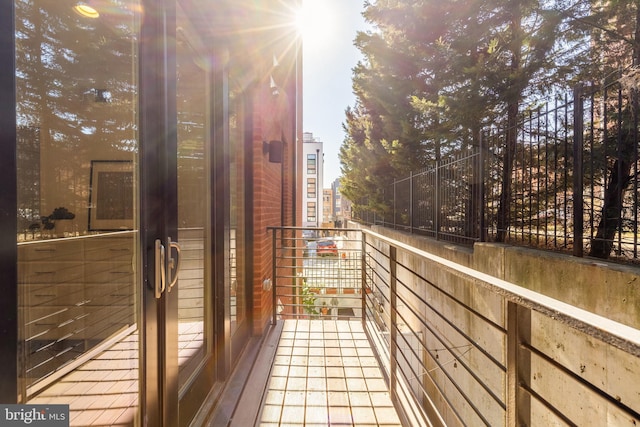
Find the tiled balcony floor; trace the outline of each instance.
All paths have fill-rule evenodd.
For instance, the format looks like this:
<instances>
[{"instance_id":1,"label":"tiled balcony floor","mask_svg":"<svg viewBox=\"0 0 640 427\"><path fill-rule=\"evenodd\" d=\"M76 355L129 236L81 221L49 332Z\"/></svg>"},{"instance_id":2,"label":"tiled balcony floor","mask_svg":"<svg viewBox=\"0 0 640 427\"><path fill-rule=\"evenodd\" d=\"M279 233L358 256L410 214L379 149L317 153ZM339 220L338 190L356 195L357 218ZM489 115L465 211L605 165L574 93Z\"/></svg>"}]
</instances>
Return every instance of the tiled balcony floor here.
<instances>
[{"instance_id":1,"label":"tiled balcony floor","mask_svg":"<svg viewBox=\"0 0 640 427\"><path fill-rule=\"evenodd\" d=\"M400 421L391 401L388 389L360 321L334 320L285 320L278 344L259 419L259 426L401 426Z\"/></svg>"}]
</instances>

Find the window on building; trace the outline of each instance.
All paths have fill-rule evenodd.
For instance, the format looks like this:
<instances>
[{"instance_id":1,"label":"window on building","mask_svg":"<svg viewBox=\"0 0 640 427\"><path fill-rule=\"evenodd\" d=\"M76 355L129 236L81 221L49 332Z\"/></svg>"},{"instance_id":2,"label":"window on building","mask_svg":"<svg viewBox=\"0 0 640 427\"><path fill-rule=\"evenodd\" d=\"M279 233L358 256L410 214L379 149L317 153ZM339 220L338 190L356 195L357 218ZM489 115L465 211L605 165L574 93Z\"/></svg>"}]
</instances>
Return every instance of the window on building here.
<instances>
[{"instance_id":1,"label":"window on building","mask_svg":"<svg viewBox=\"0 0 640 427\"><path fill-rule=\"evenodd\" d=\"M317 171L316 164L316 154L308 154L307 157L307 174L314 175L316 174L316 169Z\"/></svg>"},{"instance_id":2,"label":"window on building","mask_svg":"<svg viewBox=\"0 0 640 427\"><path fill-rule=\"evenodd\" d=\"M315 198L317 197L316 186L316 178L308 178L307 183L307 198Z\"/></svg>"},{"instance_id":3,"label":"window on building","mask_svg":"<svg viewBox=\"0 0 640 427\"><path fill-rule=\"evenodd\" d=\"M314 202L308 202L307 205L307 222L316 222L316 203Z\"/></svg>"}]
</instances>

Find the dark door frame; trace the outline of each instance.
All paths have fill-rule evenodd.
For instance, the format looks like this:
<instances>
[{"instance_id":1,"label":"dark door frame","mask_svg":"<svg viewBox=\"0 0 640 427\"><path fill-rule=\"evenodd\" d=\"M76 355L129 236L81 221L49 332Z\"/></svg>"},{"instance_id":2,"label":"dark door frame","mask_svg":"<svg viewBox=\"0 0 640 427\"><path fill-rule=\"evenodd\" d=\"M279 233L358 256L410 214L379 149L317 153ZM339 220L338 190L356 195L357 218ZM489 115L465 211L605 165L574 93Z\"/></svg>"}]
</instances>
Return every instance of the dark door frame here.
<instances>
[{"instance_id":1,"label":"dark door frame","mask_svg":"<svg viewBox=\"0 0 640 427\"><path fill-rule=\"evenodd\" d=\"M177 401L178 389L177 375L168 375L166 363L170 355L165 337L168 332L166 328L171 322L167 296L155 299L154 283L155 239L167 242L170 235L176 236L175 230L170 229L170 224L175 224L176 201L167 199L166 194L175 194L176 176L169 171L175 170L175 161L170 154L176 152L175 62L170 61L175 57L175 0L142 0L143 13L139 47L139 102L140 150L139 154L140 168L140 253L142 257L142 269L143 283L141 291L142 317L140 326L142 361L140 378L142 382L140 401L143 425L166 426L178 425ZM166 214L175 211L173 218Z\"/></svg>"},{"instance_id":2,"label":"dark door frame","mask_svg":"<svg viewBox=\"0 0 640 427\"><path fill-rule=\"evenodd\" d=\"M0 181L2 185L2 196L0 200L0 274L4 282L0 304L0 333L2 337L0 352L0 403L17 403L18 399L18 299L17 276L17 246L16 242L17 230L17 213L16 118L15 55L15 9L13 1L2 1L0 5L0 63L0 123Z\"/></svg>"}]
</instances>

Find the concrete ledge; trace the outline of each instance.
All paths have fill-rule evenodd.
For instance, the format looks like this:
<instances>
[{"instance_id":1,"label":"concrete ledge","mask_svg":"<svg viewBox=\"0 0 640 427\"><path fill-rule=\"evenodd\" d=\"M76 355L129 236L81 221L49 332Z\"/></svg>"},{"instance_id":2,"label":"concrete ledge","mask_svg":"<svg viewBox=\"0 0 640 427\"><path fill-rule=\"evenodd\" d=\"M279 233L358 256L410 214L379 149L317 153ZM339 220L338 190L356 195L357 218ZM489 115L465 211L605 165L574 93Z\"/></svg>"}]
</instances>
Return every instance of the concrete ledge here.
<instances>
[{"instance_id":1,"label":"concrete ledge","mask_svg":"<svg viewBox=\"0 0 640 427\"><path fill-rule=\"evenodd\" d=\"M594 258L578 258L566 254L496 243L476 243L473 248L464 247L378 226L372 226L373 231L454 262L548 296L626 325L640 329L640 269L636 266L618 264Z\"/></svg>"}]
</instances>

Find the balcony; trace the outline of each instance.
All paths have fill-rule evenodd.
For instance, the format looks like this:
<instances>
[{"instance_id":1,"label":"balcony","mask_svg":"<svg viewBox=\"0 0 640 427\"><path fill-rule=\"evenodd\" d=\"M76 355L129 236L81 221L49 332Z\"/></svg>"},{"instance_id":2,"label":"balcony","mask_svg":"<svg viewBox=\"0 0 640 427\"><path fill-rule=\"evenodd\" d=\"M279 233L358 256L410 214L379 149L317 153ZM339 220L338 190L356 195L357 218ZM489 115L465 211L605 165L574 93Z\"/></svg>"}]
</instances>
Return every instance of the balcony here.
<instances>
[{"instance_id":1,"label":"balcony","mask_svg":"<svg viewBox=\"0 0 640 427\"><path fill-rule=\"evenodd\" d=\"M263 342L244 392L230 417L231 425L488 425L635 425L640 422L640 331L635 327L504 281L370 230L330 231L327 238L335 240L338 251L320 255L299 228L273 228L273 327ZM252 402L260 402L260 407L248 410Z\"/></svg>"}]
</instances>

